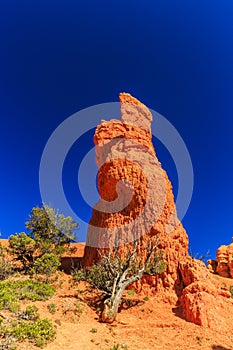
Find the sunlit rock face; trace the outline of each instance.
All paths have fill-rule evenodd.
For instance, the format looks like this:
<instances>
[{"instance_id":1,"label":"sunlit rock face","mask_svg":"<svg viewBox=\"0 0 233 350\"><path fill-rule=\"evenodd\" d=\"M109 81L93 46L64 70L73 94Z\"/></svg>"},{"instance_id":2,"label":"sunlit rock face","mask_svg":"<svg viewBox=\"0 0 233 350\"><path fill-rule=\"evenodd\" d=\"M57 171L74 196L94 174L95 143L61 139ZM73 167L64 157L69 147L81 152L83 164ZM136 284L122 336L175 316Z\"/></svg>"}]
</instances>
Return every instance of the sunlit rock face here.
<instances>
[{"instance_id":1,"label":"sunlit rock face","mask_svg":"<svg viewBox=\"0 0 233 350\"><path fill-rule=\"evenodd\" d=\"M103 121L97 126L94 137L94 141L96 148L96 161L98 168L98 189L100 196L99 202L94 206L88 229L83 265L86 269L100 259L99 249L113 249L114 244L119 246L119 254L124 256L132 245L133 240L139 239L140 243L137 253L143 259L146 255L146 249L148 241L159 241L158 247L163 251L163 259L167 262L167 270L159 276L144 275L140 281L134 284L133 288L139 293L146 295L155 295L163 301L170 302L180 315L193 323L218 330L223 327L232 334L233 327L227 320L227 314L233 311L233 300L227 288L221 286L204 263L191 258L188 253L188 237L185 230L177 217L172 186L156 155L152 142L151 128L152 116L148 108L129 94L124 93L120 95L121 113L121 120ZM229 261L224 251L221 257L222 261ZM227 271L230 275L230 264Z\"/></svg>"},{"instance_id":2,"label":"sunlit rock face","mask_svg":"<svg viewBox=\"0 0 233 350\"><path fill-rule=\"evenodd\" d=\"M231 244L227 245L223 245L218 248L216 254L216 260L208 260L209 265L208 266L211 272L217 273L219 275L223 277L232 278L233 278L233 241Z\"/></svg>"},{"instance_id":3,"label":"sunlit rock face","mask_svg":"<svg viewBox=\"0 0 233 350\"><path fill-rule=\"evenodd\" d=\"M101 199L94 207L88 230L84 261L85 266L90 266L98 257L97 247L102 248L110 247L114 244L121 245L120 249L123 255L128 249L134 239L141 238L141 243L138 250L142 256L146 254L147 241L159 238L159 246L163 252L163 257L167 262L167 270L161 279L154 279L147 276L138 284L138 288L149 289L153 291L164 288L180 289L181 282L178 267L179 261L185 260L188 256L188 237L177 217L171 183L157 158L152 142L151 128L152 114L146 106L129 94L123 93L119 95L121 107L121 120L102 121L97 127L94 136L94 142L96 146L96 161L98 168L98 189Z\"/></svg>"}]
</instances>

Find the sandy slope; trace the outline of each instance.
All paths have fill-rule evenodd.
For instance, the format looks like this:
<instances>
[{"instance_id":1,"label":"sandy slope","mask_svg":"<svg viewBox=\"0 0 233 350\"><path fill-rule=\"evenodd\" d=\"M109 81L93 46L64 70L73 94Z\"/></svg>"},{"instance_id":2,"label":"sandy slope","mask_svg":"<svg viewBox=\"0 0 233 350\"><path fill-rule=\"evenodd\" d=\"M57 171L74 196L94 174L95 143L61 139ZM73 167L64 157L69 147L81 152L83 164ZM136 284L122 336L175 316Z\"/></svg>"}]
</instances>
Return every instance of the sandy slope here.
<instances>
[{"instance_id":1,"label":"sandy slope","mask_svg":"<svg viewBox=\"0 0 233 350\"><path fill-rule=\"evenodd\" d=\"M126 292L125 297L132 300L131 303L139 303L129 308L125 306L120 312L115 323L111 325L98 322L98 315L93 304L98 300L96 294L86 293L79 292L85 288L84 283L78 286L79 291L68 283L68 277L65 275L62 288L53 298L45 302L38 302L36 303L40 310L41 317L47 317L57 323L57 336L54 342L49 344L45 349L52 350L68 349L71 350L90 350L95 349L110 350L114 345L118 344L127 345L129 350L150 350L154 349L171 350L185 350L192 349L215 350L233 350L233 334L226 334L223 329L216 332L190 323L181 318L176 308L168 303L162 303L157 297L151 297L145 301L142 296L129 296ZM47 306L50 303L55 303L59 310L53 315L48 311ZM37 349L29 344L21 344L19 350L29 349ZM77 302L82 309L81 315L75 311L75 305ZM224 283L231 283L228 279L219 278ZM228 322L233 322L233 315L229 315Z\"/></svg>"},{"instance_id":2,"label":"sandy slope","mask_svg":"<svg viewBox=\"0 0 233 350\"><path fill-rule=\"evenodd\" d=\"M110 325L99 322L98 312L95 303L99 301L96 293L85 292L87 286L83 283L76 285L69 283L70 277L64 273L56 283L59 287L55 296L49 300L35 303L39 309L40 316L49 318L53 321L57 328L57 335L55 341L47 345L46 349L51 350L91 350L95 349L110 350L115 344L122 344L121 349L126 349L123 344L127 344L128 350L150 350L154 349L169 350L187 350L191 349L216 350L233 350L233 334L227 334L226 330L220 329L216 332L193 324L184 320L175 306L168 303L160 302L159 295L154 297L149 297L149 300L144 300L144 296L130 296L125 292L125 298L131 300L131 304L137 304L130 307L124 306L118 315L117 320L114 324ZM228 287L233 284L233 280L214 275L217 280ZM37 348L28 343L21 343L18 348L21 350L34 350L39 348ZM48 310L47 305L54 302L58 309L55 314L51 314ZM82 257L84 245L77 246L79 254L77 255ZM229 314L226 321L233 324L233 315ZM33 303L28 301L23 303L22 307ZM81 307L82 313L78 312ZM2 243L7 244L7 240ZM76 306L78 303L78 310Z\"/></svg>"}]
</instances>

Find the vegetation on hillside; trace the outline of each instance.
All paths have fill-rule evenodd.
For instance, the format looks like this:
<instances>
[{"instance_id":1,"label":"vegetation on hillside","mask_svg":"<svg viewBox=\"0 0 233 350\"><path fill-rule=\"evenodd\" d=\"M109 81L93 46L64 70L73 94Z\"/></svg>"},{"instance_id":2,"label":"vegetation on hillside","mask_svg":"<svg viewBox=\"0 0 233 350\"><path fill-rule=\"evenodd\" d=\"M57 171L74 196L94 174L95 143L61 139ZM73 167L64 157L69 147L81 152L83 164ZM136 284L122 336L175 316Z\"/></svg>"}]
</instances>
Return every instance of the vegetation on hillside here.
<instances>
[{"instance_id":1,"label":"vegetation on hillside","mask_svg":"<svg viewBox=\"0 0 233 350\"><path fill-rule=\"evenodd\" d=\"M73 251L72 242L76 237L75 233L78 227L71 217L66 217L46 205L39 207L34 207L26 224L26 232L12 234L9 239L9 246L4 246L0 241L0 349L18 349L18 342L27 341L39 347L43 347L56 337L56 325L49 319L40 317L40 309L35 305L23 305L24 302L35 302L44 301L52 298L58 288L61 288L63 281L56 282L58 277L57 273L61 266L62 255ZM151 274L161 274L166 268L166 263L162 259L161 251L157 251L157 242L148 246L144 259L140 259L138 252L139 241L135 241L125 256L120 256L118 248L103 251L99 251L100 258L98 262L85 271L80 268L74 270L70 279L73 287L77 286L81 280L85 281L86 285L101 292L99 296L100 304L103 300L101 294L105 295L101 320L105 322L112 322L116 317L125 289L141 278L144 273ZM83 311L82 302L77 301L64 306L63 315L73 312L79 319ZM51 302L46 306L51 316L57 313L57 305ZM55 320L59 326L61 321ZM119 343L114 347L119 348Z\"/></svg>"},{"instance_id":2,"label":"vegetation on hillside","mask_svg":"<svg viewBox=\"0 0 233 350\"><path fill-rule=\"evenodd\" d=\"M64 252L73 249L70 244L76 237L75 232L78 226L70 216L66 217L46 205L40 207L34 207L31 212L29 219L25 225L28 233L24 232L12 234L9 239L9 246L4 246L0 241L0 349L10 349L12 350L17 348L17 342L27 340L37 346L42 347L55 338L56 333L55 328L50 320L39 317L38 308L34 305L28 306L21 312L22 300L39 301L50 299L54 294L56 290L53 286L49 284L51 276L55 274L61 264L61 257Z\"/></svg>"},{"instance_id":3,"label":"vegetation on hillside","mask_svg":"<svg viewBox=\"0 0 233 350\"><path fill-rule=\"evenodd\" d=\"M34 207L31 212L29 219L25 225L28 233L23 232L14 234L10 236L9 241L10 254L14 257L14 260L20 262L22 270L27 273L33 268L37 259L41 259L44 254L53 254L60 258L65 251L71 248L69 243L74 240L75 240L76 236L75 232L78 228L78 224L74 222L70 216L65 217L63 214L60 214L52 208L45 205L41 207Z\"/></svg>"}]
</instances>

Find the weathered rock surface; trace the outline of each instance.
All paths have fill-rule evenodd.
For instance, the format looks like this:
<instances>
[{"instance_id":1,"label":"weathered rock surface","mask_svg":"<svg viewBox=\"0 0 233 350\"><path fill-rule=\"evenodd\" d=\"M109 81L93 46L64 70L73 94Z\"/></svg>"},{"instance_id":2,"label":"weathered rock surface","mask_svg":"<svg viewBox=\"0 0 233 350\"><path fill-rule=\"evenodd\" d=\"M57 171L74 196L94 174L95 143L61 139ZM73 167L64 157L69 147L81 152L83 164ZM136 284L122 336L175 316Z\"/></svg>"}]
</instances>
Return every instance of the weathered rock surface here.
<instances>
[{"instance_id":1,"label":"weathered rock surface","mask_svg":"<svg viewBox=\"0 0 233 350\"><path fill-rule=\"evenodd\" d=\"M159 246L163 251L163 256L168 264L167 272L161 281L155 280L152 288L159 288L158 283L165 288L179 289L181 284L180 276L178 272L178 263L188 258L188 237L182 225L177 218L171 183L156 156L152 142L151 127L152 116L149 110L140 102L128 94L122 93L120 97L122 119L118 120L104 121L97 127L94 138L96 149L96 161L99 169L98 176L98 188L101 198L93 210L92 216L88 230L84 261L85 265L90 265L97 259L98 255L96 247L106 247L117 240L124 251L128 250L128 245L136 238L141 237L143 241L138 251L141 255L145 254L146 241L159 237ZM112 201L116 204L111 213L107 212ZM96 226L103 229L99 231ZM125 179L128 184L123 184ZM121 210L116 210L118 205ZM151 285L151 279L147 282ZM143 279L143 284L147 283Z\"/></svg>"},{"instance_id":2,"label":"weathered rock surface","mask_svg":"<svg viewBox=\"0 0 233 350\"><path fill-rule=\"evenodd\" d=\"M213 329L227 331L231 333L233 329L233 325L228 323L227 317L229 310L233 311L233 300L228 288L225 283L220 283L220 281L214 278L213 274L207 269L204 263L198 260L190 259L188 262L180 263L180 270L184 286L181 297L180 296L179 301L182 313L185 319L196 324Z\"/></svg>"},{"instance_id":3,"label":"weathered rock surface","mask_svg":"<svg viewBox=\"0 0 233 350\"><path fill-rule=\"evenodd\" d=\"M152 116L147 107L130 95L123 92L120 96L122 120L103 121L96 129L94 140L96 147L96 160L98 168L98 189L101 198L93 209L92 215L89 225L83 263L87 268L99 259L98 248L111 248L115 244L119 244L121 253L125 254L134 240L140 238L140 245L137 253L143 257L146 253L146 247L148 240L155 240L159 237L159 247L163 252L163 258L167 263L167 270L160 276L152 276L144 275L142 279L134 285L138 292L148 295L158 293L162 299L181 306L183 316L189 321L213 328L226 322L227 310L233 312L233 306L229 291L220 288L213 279L212 275L204 264L191 258L188 254L188 235L177 217L171 183L157 158L152 142L151 127Z\"/></svg>"},{"instance_id":4,"label":"weathered rock surface","mask_svg":"<svg viewBox=\"0 0 233 350\"><path fill-rule=\"evenodd\" d=\"M228 328L232 333L232 325L229 325L227 321L227 315L231 309L231 313L233 309L233 302L230 294L227 289L222 289L213 284L213 281L210 280L193 282L193 283L186 287L183 291L180 301L184 317L189 321L199 325L218 330L219 330Z\"/></svg>"},{"instance_id":5,"label":"weathered rock surface","mask_svg":"<svg viewBox=\"0 0 233 350\"><path fill-rule=\"evenodd\" d=\"M233 278L233 241L231 244L227 245L223 245L218 248L216 255L216 260L208 260L208 268L209 268L211 272L216 273L223 277Z\"/></svg>"}]
</instances>

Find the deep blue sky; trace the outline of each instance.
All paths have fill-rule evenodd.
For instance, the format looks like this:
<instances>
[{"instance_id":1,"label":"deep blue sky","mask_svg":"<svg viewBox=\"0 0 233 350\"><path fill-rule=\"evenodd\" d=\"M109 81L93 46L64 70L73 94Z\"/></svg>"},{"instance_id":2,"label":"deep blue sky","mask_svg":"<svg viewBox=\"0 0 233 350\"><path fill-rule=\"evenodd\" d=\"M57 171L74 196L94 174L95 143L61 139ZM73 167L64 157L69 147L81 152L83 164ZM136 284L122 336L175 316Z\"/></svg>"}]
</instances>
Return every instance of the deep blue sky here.
<instances>
[{"instance_id":1,"label":"deep blue sky","mask_svg":"<svg viewBox=\"0 0 233 350\"><path fill-rule=\"evenodd\" d=\"M183 223L189 235L191 247L194 252L204 253L209 249L213 258L218 245L230 243L233 232L232 214L233 210L233 165L232 161L233 149L233 0L208 0L94 1L35 1L1 0L0 7L0 115L1 121L0 230L5 238L12 233L24 230L24 224L32 207L41 203L38 175L41 155L48 138L57 126L70 115L91 105L118 100L118 93L122 91L130 92L151 108L163 115L176 127L186 144L193 162L195 186L192 201ZM70 201L75 204L87 221L91 214L78 197L75 179L79 154L78 147L74 147L66 162L64 181ZM163 147L157 141L157 154L173 183L176 193L177 179L174 165ZM85 227L79 230L79 241L85 238ZM91 135L87 135L86 143L90 149Z\"/></svg>"}]
</instances>

